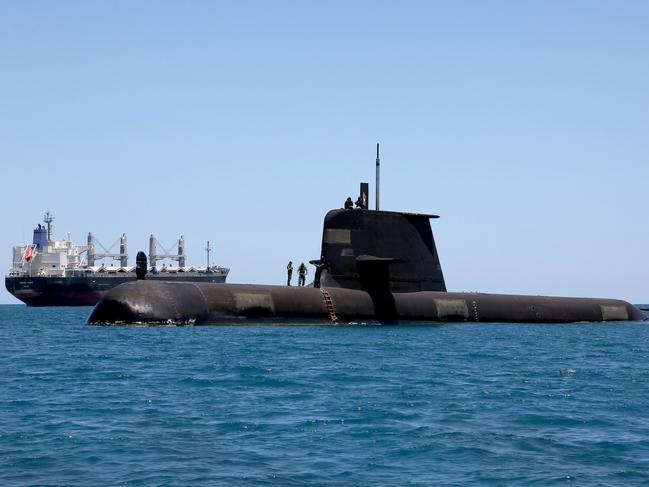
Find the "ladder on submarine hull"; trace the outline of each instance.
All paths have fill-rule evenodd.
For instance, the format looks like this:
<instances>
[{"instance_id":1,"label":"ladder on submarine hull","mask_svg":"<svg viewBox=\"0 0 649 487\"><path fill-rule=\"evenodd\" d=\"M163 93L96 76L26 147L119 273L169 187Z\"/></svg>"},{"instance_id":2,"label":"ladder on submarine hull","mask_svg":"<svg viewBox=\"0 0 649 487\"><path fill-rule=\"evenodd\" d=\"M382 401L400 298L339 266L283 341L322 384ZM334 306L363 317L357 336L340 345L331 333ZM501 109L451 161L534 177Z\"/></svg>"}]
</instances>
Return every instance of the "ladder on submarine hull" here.
<instances>
[{"instance_id":1,"label":"ladder on submarine hull","mask_svg":"<svg viewBox=\"0 0 649 487\"><path fill-rule=\"evenodd\" d=\"M321 287L320 289L323 296L324 300L329 316L331 323L335 324L338 322L338 318L335 312L335 309L331 297L326 289Z\"/></svg>"}]
</instances>

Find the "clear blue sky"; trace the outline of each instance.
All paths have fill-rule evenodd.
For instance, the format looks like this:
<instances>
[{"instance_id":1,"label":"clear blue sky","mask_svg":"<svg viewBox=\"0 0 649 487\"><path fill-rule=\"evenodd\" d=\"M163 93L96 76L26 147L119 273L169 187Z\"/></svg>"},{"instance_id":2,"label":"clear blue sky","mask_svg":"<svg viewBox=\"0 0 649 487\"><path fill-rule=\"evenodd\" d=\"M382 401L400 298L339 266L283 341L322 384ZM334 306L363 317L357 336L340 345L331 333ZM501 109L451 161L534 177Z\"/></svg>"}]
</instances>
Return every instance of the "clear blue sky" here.
<instances>
[{"instance_id":1,"label":"clear blue sky","mask_svg":"<svg viewBox=\"0 0 649 487\"><path fill-rule=\"evenodd\" d=\"M191 262L203 264L205 239L213 241L215 262L231 267L230 282L284 283L286 262L318 258L324 213L357 193L360 180L373 184L375 142L382 142L382 209L440 213L433 226L449 290L626 298L633 302L649 302L649 228L647 214L649 167L649 2L543 1L392 2L374 0L365 2L124 2L4 2L0 10L0 112L1 210L0 255L8 270L12 245L30 241L32 229L47 209L55 214L55 232L82 243L90 230L107 246L126 231L132 255L145 247L152 231L166 247L184 233ZM0 303L16 302L3 288Z\"/></svg>"}]
</instances>

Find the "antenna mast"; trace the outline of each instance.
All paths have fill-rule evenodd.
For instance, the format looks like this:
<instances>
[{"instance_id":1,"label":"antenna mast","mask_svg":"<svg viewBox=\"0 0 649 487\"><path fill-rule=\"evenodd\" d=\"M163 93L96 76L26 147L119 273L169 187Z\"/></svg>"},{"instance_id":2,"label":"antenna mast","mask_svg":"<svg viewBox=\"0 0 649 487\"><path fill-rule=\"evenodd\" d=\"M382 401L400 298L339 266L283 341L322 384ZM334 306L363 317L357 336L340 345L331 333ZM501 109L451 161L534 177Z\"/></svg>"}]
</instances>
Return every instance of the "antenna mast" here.
<instances>
[{"instance_id":1,"label":"antenna mast","mask_svg":"<svg viewBox=\"0 0 649 487\"><path fill-rule=\"evenodd\" d=\"M380 209L379 205L380 183L380 165L379 146L379 142L376 145L376 189L375 208L377 211Z\"/></svg>"},{"instance_id":2,"label":"antenna mast","mask_svg":"<svg viewBox=\"0 0 649 487\"><path fill-rule=\"evenodd\" d=\"M54 219L53 215L51 215L49 211L44 215L44 217L43 221L47 224L47 233L48 243L52 241L52 223Z\"/></svg>"}]
</instances>

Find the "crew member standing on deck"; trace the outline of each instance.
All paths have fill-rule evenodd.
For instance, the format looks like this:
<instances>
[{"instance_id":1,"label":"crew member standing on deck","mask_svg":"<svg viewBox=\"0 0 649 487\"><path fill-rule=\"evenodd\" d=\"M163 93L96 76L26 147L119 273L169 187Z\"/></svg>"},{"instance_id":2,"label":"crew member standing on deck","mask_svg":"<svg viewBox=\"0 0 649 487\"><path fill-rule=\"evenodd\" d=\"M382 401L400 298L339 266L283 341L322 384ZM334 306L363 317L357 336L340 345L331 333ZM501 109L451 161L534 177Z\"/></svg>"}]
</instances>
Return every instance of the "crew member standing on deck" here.
<instances>
[{"instance_id":1,"label":"crew member standing on deck","mask_svg":"<svg viewBox=\"0 0 649 487\"><path fill-rule=\"evenodd\" d=\"M288 265L287 266L287 286L291 286L291 282L293 270L292 261L289 261Z\"/></svg>"},{"instance_id":2,"label":"crew member standing on deck","mask_svg":"<svg viewBox=\"0 0 649 487\"><path fill-rule=\"evenodd\" d=\"M302 286L302 288L305 284L305 278L308 271L304 263L302 262L299 267L298 270L299 277L298 282L298 286Z\"/></svg>"}]
</instances>

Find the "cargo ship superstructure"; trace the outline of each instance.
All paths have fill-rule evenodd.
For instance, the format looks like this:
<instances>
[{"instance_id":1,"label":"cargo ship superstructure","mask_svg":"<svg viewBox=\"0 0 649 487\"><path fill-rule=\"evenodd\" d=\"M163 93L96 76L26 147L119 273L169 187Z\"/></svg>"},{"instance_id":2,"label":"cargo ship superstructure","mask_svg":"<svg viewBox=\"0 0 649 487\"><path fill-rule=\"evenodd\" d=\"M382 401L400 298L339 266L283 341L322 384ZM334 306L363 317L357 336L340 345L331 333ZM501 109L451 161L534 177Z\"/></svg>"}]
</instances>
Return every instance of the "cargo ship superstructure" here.
<instances>
[{"instance_id":1,"label":"cargo ship superstructure","mask_svg":"<svg viewBox=\"0 0 649 487\"><path fill-rule=\"evenodd\" d=\"M5 278L5 286L10 293L29 306L92 306L112 288L122 283L136 280L135 266L128 266L128 254L127 237L124 233L119 240L119 253L112 253L101 245L90 232L85 246L72 243L69 233L63 240L54 240L52 230L53 216L48 212L44 217L44 225L40 224L34 229L32 244L13 246L12 268ZM216 283L224 283L229 272L228 268L210 264L210 246L208 241L206 249L207 259L205 266L186 266L184 237L179 237L177 253L173 254L162 248L165 253L159 253L157 239L151 234L149 241L149 266L147 278L153 280ZM102 263L103 259L117 261L119 265ZM103 253L97 252L97 247L102 247ZM165 260L176 262L167 264Z\"/></svg>"}]
</instances>

